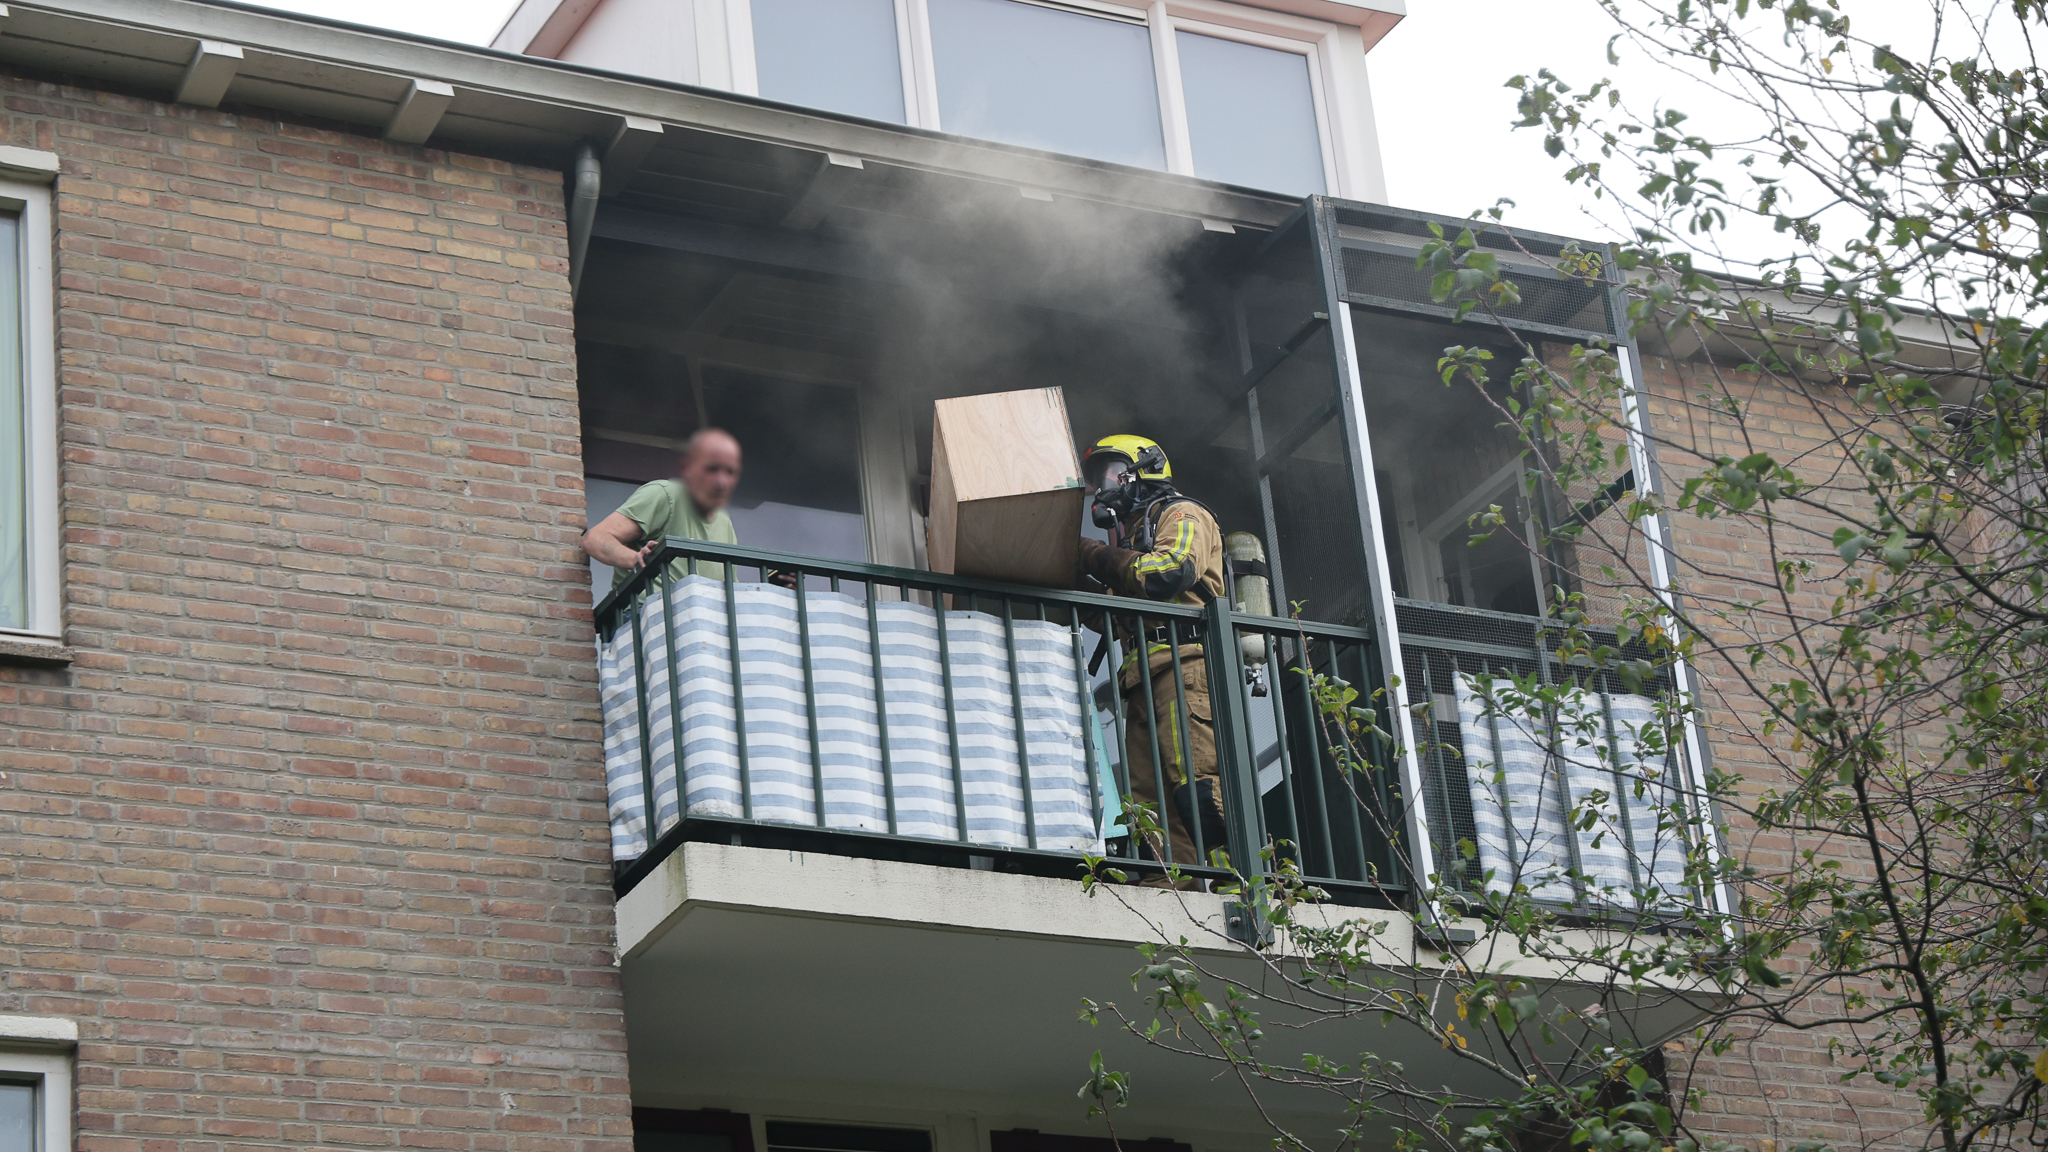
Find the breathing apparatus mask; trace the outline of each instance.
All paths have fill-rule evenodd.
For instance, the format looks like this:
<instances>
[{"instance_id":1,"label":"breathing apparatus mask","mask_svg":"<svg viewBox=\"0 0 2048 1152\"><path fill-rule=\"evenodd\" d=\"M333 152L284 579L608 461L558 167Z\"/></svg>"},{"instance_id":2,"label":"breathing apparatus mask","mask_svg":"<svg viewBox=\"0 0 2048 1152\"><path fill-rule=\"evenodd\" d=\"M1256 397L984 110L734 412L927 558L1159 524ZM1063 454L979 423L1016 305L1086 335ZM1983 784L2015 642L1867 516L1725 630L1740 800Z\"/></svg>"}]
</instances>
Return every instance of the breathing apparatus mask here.
<instances>
[{"instance_id":1,"label":"breathing apparatus mask","mask_svg":"<svg viewBox=\"0 0 2048 1152\"><path fill-rule=\"evenodd\" d=\"M1140 479L1147 472L1159 472L1165 465L1164 451L1155 444L1140 450L1134 461L1111 453L1096 454L1088 463L1087 481L1094 492L1090 518L1097 527L1108 530L1158 498L1173 491L1169 481Z\"/></svg>"}]
</instances>

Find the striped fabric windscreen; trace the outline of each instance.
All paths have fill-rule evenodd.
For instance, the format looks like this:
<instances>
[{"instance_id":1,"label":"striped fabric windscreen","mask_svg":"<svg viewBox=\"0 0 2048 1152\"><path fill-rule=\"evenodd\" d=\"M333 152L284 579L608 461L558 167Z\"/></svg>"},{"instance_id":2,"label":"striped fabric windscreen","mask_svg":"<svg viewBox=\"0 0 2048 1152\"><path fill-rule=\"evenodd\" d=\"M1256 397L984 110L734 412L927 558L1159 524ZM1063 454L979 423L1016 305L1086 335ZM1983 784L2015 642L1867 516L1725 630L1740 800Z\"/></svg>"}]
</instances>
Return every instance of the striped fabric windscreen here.
<instances>
[{"instance_id":1,"label":"striped fabric windscreen","mask_svg":"<svg viewBox=\"0 0 2048 1152\"><path fill-rule=\"evenodd\" d=\"M1684 875L1686 845L1672 806L1680 800L1672 774L1677 761L1662 750L1647 755L1643 744L1658 731L1655 702L1640 695L1576 692L1555 719L1514 708L1512 681L1464 673L1454 683L1459 725L1471 795L1477 854L1490 890L1503 891L1519 881L1536 898L1575 903L1580 896L1566 872L1574 868L1585 877L1586 897L1601 902L1662 904L1688 901ZM1590 827L1578 828L1579 818L1591 814Z\"/></svg>"},{"instance_id":2,"label":"striped fabric windscreen","mask_svg":"<svg viewBox=\"0 0 2048 1152\"><path fill-rule=\"evenodd\" d=\"M1072 634L1064 625L1015 619L1015 693L1003 618L988 613L937 609L901 600L873 604L881 658L871 648L869 603L857 594L805 591L819 758L814 772L796 592L763 584L734 585L744 729L736 714L725 586L707 577L691 575L669 587L667 615L676 629L673 691L662 594L649 595L638 610L637 630L659 833L685 813L886 832L893 800L897 834L987 845L1101 853L1102 843L1083 737L1084 722ZM648 850L633 620L629 616L600 648L600 676L614 860L629 860ZM965 833L956 791L938 632L943 617L951 675ZM1016 718L1020 697L1031 791L1026 814ZM888 774L885 782L881 715L886 715ZM824 819L817 819L817 777L823 781ZM883 670L880 716L875 693L877 663ZM681 759L682 798L677 797L677 756Z\"/></svg>"}]
</instances>

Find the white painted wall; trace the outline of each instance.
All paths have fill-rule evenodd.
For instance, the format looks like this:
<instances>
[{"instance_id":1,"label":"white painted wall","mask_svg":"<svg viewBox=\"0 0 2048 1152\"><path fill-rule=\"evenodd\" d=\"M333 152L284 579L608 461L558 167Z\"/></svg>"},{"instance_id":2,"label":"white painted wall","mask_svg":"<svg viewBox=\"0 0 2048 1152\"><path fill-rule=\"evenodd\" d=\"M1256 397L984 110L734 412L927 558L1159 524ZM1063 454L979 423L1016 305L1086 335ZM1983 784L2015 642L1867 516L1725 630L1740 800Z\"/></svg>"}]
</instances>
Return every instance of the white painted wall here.
<instances>
[{"instance_id":1,"label":"white painted wall","mask_svg":"<svg viewBox=\"0 0 2048 1152\"><path fill-rule=\"evenodd\" d=\"M629 74L694 85L700 81L696 0L602 0L591 12L559 54L560 60Z\"/></svg>"}]
</instances>

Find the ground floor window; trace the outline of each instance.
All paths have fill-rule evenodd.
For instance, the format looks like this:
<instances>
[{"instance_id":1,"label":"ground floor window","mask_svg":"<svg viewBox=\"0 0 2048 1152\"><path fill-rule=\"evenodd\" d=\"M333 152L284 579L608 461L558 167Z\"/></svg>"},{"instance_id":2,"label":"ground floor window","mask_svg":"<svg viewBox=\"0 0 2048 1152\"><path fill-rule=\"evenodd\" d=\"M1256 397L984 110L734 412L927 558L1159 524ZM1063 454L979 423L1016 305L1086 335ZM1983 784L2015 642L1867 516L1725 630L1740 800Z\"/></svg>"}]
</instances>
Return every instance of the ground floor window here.
<instances>
[{"instance_id":1,"label":"ground floor window","mask_svg":"<svg viewBox=\"0 0 2048 1152\"><path fill-rule=\"evenodd\" d=\"M756 1146L754 1118L746 1114L714 1109L690 1110L636 1107L633 1111L636 1152L753 1152ZM810 1121L767 1120L762 1128L768 1152L933 1152L933 1136L929 1129L840 1124Z\"/></svg>"},{"instance_id":2,"label":"ground floor window","mask_svg":"<svg viewBox=\"0 0 2048 1152\"><path fill-rule=\"evenodd\" d=\"M635 1107L633 1113L635 1152L754 1152L752 1121L748 1115L724 1110L689 1110Z\"/></svg>"},{"instance_id":3,"label":"ground floor window","mask_svg":"<svg viewBox=\"0 0 2048 1152\"><path fill-rule=\"evenodd\" d=\"M0 1016L0 1152L67 1152L72 1146L72 1056L77 1041L74 1022L59 1018L23 1016Z\"/></svg>"},{"instance_id":4,"label":"ground floor window","mask_svg":"<svg viewBox=\"0 0 2048 1152\"><path fill-rule=\"evenodd\" d=\"M930 1131L924 1129L878 1127L770 1120L765 1127L769 1152L932 1152L933 1143Z\"/></svg>"}]
</instances>

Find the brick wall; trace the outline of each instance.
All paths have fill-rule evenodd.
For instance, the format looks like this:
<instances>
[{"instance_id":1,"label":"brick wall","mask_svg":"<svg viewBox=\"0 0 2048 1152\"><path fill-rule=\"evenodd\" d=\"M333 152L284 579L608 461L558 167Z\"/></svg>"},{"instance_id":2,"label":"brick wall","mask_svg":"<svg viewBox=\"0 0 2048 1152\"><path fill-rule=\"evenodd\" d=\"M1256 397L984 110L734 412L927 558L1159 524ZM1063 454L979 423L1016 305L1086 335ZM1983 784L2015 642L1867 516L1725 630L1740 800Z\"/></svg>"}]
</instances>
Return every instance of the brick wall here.
<instances>
[{"instance_id":1,"label":"brick wall","mask_svg":"<svg viewBox=\"0 0 2048 1152\"><path fill-rule=\"evenodd\" d=\"M1846 1084L1840 1078L1852 1065L1831 1061L1828 1030L1740 1027L1727 1055L1688 1051L1673 1067L1686 1069L1707 1098L1689 1117L1696 1129L1762 1152L1786 1152L1804 1141L1823 1140L1840 1149L1921 1149L1928 1132L1916 1101L1865 1078ZM1813 398L1700 359L1678 361L1648 356L1643 366L1650 397L1645 409L1661 437L1660 462L1673 488L1712 459L1767 451L1811 481L1826 478L1844 456ZM1699 662L1715 769L1739 778L1738 795L1749 800L1788 781L1782 765L1797 760L1788 735L1762 733L1763 709L1729 664L1709 654ZM1682 558L1680 584L1699 603L1724 603L1757 593L1746 581L1772 582L1772 551L1749 522L1676 515L1672 517L1675 552ZM1744 818L1739 804L1722 812L1729 826L1731 851L1763 871L1785 868L1806 847L1839 855L1842 845L1778 830L1760 832ZM1780 504L1786 522L1811 534L1788 531L1779 539L1780 555L1833 556L1827 539L1838 523ZM1723 643L1781 633L1782 612L1743 613L1719 627ZM1804 619L1827 617L1835 590L1822 580L1825 564L1789 600ZM1807 1004L1811 1018L1838 1012L1843 1007L1838 989ZM1704 393L1737 402L1741 416L1701 399ZM1852 870L1858 862L1838 856Z\"/></svg>"},{"instance_id":2,"label":"brick wall","mask_svg":"<svg viewBox=\"0 0 2048 1152\"><path fill-rule=\"evenodd\" d=\"M575 546L583 505L560 174L326 130L4 78L5 141L61 154L57 208L67 630L78 660L62 672L0 667L0 1010L77 1018L79 1147L87 1150L354 1147L541 1149L628 1147L628 1105L583 564Z\"/></svg>"}]
</instances>

